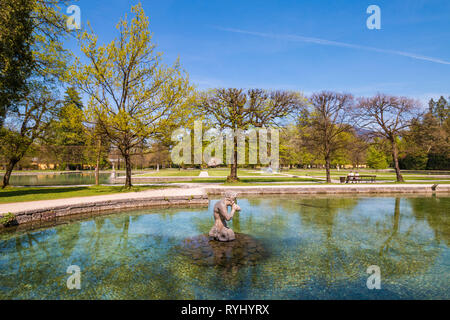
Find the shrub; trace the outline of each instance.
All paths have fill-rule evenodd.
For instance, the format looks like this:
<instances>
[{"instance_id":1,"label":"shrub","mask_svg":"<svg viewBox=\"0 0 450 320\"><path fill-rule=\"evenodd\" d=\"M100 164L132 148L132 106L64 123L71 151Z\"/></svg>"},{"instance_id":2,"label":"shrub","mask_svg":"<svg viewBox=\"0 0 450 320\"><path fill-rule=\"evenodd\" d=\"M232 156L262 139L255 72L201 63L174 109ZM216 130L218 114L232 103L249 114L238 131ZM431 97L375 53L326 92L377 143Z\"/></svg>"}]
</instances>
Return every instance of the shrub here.
<instances>
[{"instance_id":1,"label":"shrub","mask_svg":"<svg viewBox=\"0 0 450 320\"><path fill-rule=\"evenodd\" d=\"M11 225L15 222L16 222L16 218L14 214L10 212L8 213L3 215L0 219L0 224L1 224L6 227L10 226Z\"/></svg>"},{"instance_id":2,"label":"shrub","mask_svg":"<svg viewBox=\"0 0 450 320\"><path fill-rule=\"evenodd\" d=\"M367 164L370 168L377 169L384 169L388 167L389 166L387 157L383 151L378 149L374 146L370 146L368 149L367 154L367 161L366 159Z\"/></svg>"}]
</instances>

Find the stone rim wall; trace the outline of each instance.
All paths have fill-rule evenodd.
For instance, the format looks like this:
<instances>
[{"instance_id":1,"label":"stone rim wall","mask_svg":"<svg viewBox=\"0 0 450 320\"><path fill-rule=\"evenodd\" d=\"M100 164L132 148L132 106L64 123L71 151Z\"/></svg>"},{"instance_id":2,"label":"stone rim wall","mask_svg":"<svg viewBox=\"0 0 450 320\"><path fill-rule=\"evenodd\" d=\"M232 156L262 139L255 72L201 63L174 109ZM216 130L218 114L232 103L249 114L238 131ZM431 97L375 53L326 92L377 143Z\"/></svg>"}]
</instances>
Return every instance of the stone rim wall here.
<instances>
[{"instance_id":1,"label":"stone rim wall","mask_svg":"<svg viewBox=\"0 0 450 320\"><path fill-rule=\"evenodd\" d=\"M202 188L204 194L198 195L172 196L162 197L136 198L89 202L84 203L41 208L40 209L15 212L16 220L13 224L18 225L42 222L54 221L62 217L83 214L90 214L95 215L104 212L116 212L120 210L159 207L165 208L177 206L199 206L206 207L210 204L208 195L221 195L230 190L237 192L240 195L259 195L276 194L280 195L287 194L321 195L344 194L349 195L372 194L428 194L439 193L441 194L450 193L450 185L427 185L351 185L321 186L317 185L293 186L227 186L206 187ZM4 226L0 224L0 230L4 229Z\"/></svg>"},{"instance_id":2,"label":"stone rim wall","mask_svg":"<svg viewBox=\"0 0 450 320\"><path fill-rule=\"evenodd\" d=\"M151 208L160 207L164 208L178 206L187 206L185 207L196 206L207 207L209 203L208 195L203 195L176 196L166 197L158 197L135 199L126 199L102 201L63 206L48 207L34 210L29 210L15 213L16 220L12 225L17 225L33 223L54 221L62 217L84 214L96 215L105 212L117 212L118 210ZM0 224L0 230L6 227Z\"/></svg>"}]
</instances>

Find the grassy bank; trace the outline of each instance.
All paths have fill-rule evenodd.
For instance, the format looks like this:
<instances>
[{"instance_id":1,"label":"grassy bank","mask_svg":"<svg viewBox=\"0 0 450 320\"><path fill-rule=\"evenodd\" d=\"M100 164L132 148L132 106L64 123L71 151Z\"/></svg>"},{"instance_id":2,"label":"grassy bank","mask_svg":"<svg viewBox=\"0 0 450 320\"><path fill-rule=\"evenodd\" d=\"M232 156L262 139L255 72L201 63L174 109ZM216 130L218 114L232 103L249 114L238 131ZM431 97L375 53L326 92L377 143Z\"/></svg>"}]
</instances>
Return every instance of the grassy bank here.
<instances>
[{"instance_id":1,"label":"grassy bank","mask_svg":"<svg viewBox=\"0 0 450 320\"><path fill-rule=\"evenodd\" d=\"M201 170L198 169L181 170L177 169L160 169L162 170L149 172L138 176L144 177L148 177L173 176L199 176ZM230 173L230 168L217 168L213 169L202 170L208 172L208 176L227 177ZM243 169L238 169L238 176L252 176L271 175L271 174L258 171L259 170ZM277 174L273 174L273 176L280 176Z\"/></svg>"},{"instance_id":2,"label":"grassy bank","mask_svg":"<svg viewBox=\"0 0 450 320\"><path fill-rule=\"evenodd\" d=\"M256 183L271 183L294 182L312 182L310 183L316 182L323 181L318 179L312 178L303 178L281 177L248 177L246 178L239 178L241 183L255 184ZM166 183L226 183L226 177L214 177L212 178L196 178L191 180L185 181L171 181Z\"/></svg>"},{"instance_id":3,"label":"grassy bank","mask_svg":"<svg viewBox=\"0 0 450 320\"><path fill-rule=\"evenodd\" d=\"M135 186L131 189L127 189L122 186L90 186L88 187L48 187L22 188L10 187L0 191L0 203L7 203L31 201L44 200L61 199L65 198L82 197L112 194L126 192L137 192L150 189L157 189L164 188L164 186Z\"/></svg>"}]
</instances>

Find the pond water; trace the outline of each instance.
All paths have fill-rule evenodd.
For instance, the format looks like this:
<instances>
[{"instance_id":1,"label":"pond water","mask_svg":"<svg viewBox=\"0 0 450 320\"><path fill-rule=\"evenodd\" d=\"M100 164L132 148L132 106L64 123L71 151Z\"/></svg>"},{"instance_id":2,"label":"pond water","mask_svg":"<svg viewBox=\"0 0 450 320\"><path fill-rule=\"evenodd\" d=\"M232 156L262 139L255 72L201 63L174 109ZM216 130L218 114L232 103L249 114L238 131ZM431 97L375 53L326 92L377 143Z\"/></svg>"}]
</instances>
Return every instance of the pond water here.
<instances>
[{"instance_id":1,"label":"pond water","mask_svg":"<svg viewBox=\"0 0 450 320\"><path fill-rule=\"evenodd\" d=\"M242 210L229 225L245 242L229 245L228 249L215 244L211 248L201 235L208 232L213 223L212 207L217 200L210 200L210 208L184 209L159 209L132 211L95 217L45 229L0 233L0 299L450 299L450 197L401 197L273 197L238 199ZM66 283L68 278L67 267L77 264L81 271L81 290L68 290ZM367 288L367 268L373 265L379 266L381 275L381 290ZM197 241L204 243L195 251Z\"/></svg>"},{"instance_id":2,"label":"pond water","mask_svg":"<svg viewBox=\"0 0 450 320\"><path fill-rule=\"evenodd\" d=\"M53 174L44 174L16 175L12 175L10 179L10 184L13 186L37 186L70 185L82 185L95 184L95 174L92 172L88 172L86 173L75 173ZM111 173L99 173L99 182L102 184L106 184L110 183ZM0 179L3 179L3 174L0 174Z\"/></svg>"}]
</instances>

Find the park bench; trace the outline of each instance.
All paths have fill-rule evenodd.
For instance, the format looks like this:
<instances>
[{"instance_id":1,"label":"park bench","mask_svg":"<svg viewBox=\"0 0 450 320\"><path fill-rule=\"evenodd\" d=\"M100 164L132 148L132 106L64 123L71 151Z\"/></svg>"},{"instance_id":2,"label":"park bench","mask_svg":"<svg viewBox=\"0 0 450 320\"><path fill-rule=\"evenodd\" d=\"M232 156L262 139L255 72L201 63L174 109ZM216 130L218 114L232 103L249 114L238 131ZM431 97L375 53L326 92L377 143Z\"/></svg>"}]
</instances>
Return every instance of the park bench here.
<instances>
[{"instance_id":1,"label":"park bench","mask_svg":"<svg viewBox=\"0 0 450 320\"><path fill-rule=\"evenodd\" d=\"M375 182L376 178L376 175L361 175L357 176L352 176L340 177L340 182L343 183L349 183L367 182Z\"/></svg>"}]
</instances>

